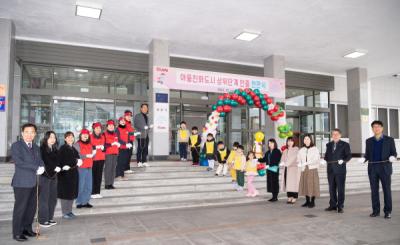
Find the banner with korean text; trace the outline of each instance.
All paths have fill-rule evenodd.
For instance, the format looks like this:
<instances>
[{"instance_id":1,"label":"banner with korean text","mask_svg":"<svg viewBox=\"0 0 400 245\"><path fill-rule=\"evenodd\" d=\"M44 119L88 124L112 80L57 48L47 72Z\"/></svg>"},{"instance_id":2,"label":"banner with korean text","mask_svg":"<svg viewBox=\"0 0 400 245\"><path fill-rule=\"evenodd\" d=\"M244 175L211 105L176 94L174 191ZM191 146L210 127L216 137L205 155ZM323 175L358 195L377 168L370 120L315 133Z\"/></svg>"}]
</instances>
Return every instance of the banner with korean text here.
<instances>
[{"instance_id":1,"label":"banner with korean text","mask_svg":"<svg viewBox=\"0 0 400 245\"><path fill-rule=\"evenodd\" d=\"M245 88L257 89L264 94L266 93L271 97L285 99L285 80L273 78L251 76L223 73L195 70L154 66L153 85L156 88L173 89L177 90L196 91L216 93L224 93L232 91L236 89Z\"/></svg>"}]
</instances>

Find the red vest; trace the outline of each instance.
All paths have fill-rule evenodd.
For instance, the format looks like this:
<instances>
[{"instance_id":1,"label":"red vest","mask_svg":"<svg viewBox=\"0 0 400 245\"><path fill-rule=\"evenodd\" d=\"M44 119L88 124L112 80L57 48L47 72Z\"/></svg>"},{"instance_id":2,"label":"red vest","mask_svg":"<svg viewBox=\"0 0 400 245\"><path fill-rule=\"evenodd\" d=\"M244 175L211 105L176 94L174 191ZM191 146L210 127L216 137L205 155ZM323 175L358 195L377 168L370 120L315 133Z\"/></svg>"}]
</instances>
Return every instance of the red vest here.
<instances>
[{"instance_id":1,"label":"red vest","mask_svg":"<svg viewBox=\"0 0 400 245\"><path fill-rule=\"evenodd\" d=\"M84 156L88 154L92 154L93 149L93 145L90 143L86 144L80 141L78 141L80 149L80 151L79 153ZM84 158L83 160L83 164L79 167L82 168L91 168L93 165L93 159L91 158Z\"/></svg>"},{"instance_id":2,"label":"red vest","mask_svg":"<svg viewBox=\"0 0 400 245\"><path fill-rule=\"evenodd\" d=\"M105 133L104 131L105 139L105 143L106 155L117 155L119 154L119 150L117 146L115 145L111 145L112 143L117 142L118 142L118 138L116 133L109 133L107 130Z\"/></svg>"},{"instance_id":3,"label":"red vest","mask_svg":"<svg viewBox=\"0 0 400 245\"><path fill-rule=\"evenodd\" d=\"M135 141L135 137L133 133L134 133L135 130L134 129L132 126L132 122L130 121L126 121L126 127L128 130L130 134L129 137L131 142L134 142Z\"/></svg>"},{"instance_id":4,"label":"red vest","mask_svg":"<svg viewBox=\"0 0 400 245\"><path fill-rule=\"evenodd\" d=\"M97 146L102 145L104 146L105 142L105 138L104 134L101 134L99 138L96 137L94 133L90 135L90 139L93 146ZM105 160L105 152L104 152L100 149L96 149L96 154L93 159L95 161Z\"/></svg>"},{"instance_id":5,"label":"red vest","mask_svg":"<svg viewBox=\"0 0 400 245\"><path fill-rule=\"evenodd\" d=\"M119 127L117 128L117 132L119 143L121 143L121 145L120 149L127 149L126 144L128 144L130 141L129 130L126 126L123 128Z\"/></svg>"}]
</instances>

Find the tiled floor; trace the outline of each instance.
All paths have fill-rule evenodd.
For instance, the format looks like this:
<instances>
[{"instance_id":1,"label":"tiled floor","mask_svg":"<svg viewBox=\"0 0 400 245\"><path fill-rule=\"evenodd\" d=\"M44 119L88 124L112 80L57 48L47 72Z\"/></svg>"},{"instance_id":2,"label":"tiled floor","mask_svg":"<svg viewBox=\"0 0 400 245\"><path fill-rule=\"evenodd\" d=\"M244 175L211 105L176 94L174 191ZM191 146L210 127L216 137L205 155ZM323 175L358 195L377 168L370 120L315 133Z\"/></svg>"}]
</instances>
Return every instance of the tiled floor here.
<instances>
[{"instance_id":1,"label":"tiled floor","mask_svg":"<svg viewBox=\"0 0 400 245\"><path fill-rule=\"evenodd\" d=\"M347 196L345 214L340 214L323 211L329 201L325 198L318 199L316 209L302 208L300 202L294 206L288 205L282 201L275 203L268 203L237 206L190 209L135 214L135 213L78 217L74 220L56 220L60 223L54 227L40 230L42 234L39 240L30 239L30 244L71 244L75 245L94 244L195 244L316 244L329 244L342 245L353 244L357 245L370 244L400 244L400 192L393 192L394 211L392 220L385 220L382 216L378 218L370 218L370 196L365 194ZM17 244L11 238L11 232L10 221L0 223L0 245Z\"/></svg>"}]
</instances>

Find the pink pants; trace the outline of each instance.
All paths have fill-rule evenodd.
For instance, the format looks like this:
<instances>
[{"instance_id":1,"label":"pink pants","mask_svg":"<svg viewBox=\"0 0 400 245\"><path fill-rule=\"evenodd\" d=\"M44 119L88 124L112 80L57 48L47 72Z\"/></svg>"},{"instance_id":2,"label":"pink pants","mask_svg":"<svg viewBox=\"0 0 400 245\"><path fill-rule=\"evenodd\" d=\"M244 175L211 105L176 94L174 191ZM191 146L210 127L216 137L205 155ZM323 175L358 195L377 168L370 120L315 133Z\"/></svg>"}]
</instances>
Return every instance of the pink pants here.
<instances>
[{"instance_id":1,"label":"pink pants","mask_svg":"<svg viewBox=\"0 0 400 245\"><path fill-rule=\"evenodd\" d=\"M247 176L247 187L248 191L247 193L248 195L252 195L253 196L258 195L258 192L255 187L253 182L255 177L254 175L251 175Z\"/></svg>"}]
</instances>

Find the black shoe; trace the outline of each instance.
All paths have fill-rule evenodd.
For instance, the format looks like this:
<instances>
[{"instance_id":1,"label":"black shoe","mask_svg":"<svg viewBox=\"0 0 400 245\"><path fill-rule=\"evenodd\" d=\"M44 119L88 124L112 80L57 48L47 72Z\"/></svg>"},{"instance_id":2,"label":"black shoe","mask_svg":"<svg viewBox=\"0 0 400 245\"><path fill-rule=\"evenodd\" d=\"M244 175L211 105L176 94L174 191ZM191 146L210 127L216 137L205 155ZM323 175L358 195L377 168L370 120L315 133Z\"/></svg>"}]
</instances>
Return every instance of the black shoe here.
<instances>
[{"instance_id":1,"label":"black shoe","mask_svg":"<svg viewBox=\"0 0 400 245\"><path fill-rule=\"evenodd\" d=\"M337 212L338 210L338 213L344 213L344 212L343 208L338 208Z\"/></svg>"},{"instance_id":2,"label":"black shoe","mask_svg":"<svg viewBox=\"0 0 400 245\"><path fill-rule=\"evenodd\" d=\"M307 201L302 205L300 206L304 207L308 207L309 206L309 202Z\"/></svg>"},{"instance_id":3,"label":"black shoe","mask_svg":"<svg viewBox=\"0 0 400 245\"><path fill-rule=\"evenodd\" d=\"M380 214L376 212L374 212L370 214L370 217L376 217L380 216Z\"/></svg>"},{"instance_id":4,"label":"black shoe","mask_svg":"<svg viewBox=\"0 0 400 245\"><path fill-rule=\"evenodd\" d=\"M276 198L272 198L267 201L271 202L275 202L279 200Z\"/></svg>"},{"instance_id":5,"label":"black shoe","mask_svg":"<svg viewBox=\"0 0 400 245\"><path fill-rule=\"evenodd\" d=\"M86 208L92 208L94 206L89 203L85 204L87 205L82 205Z\"/></svg>"},{"instance_id":6,"label":"black shoe","mask_svg":"<svg viewBox=\"0 0 400 245\"><path fill-rule=\"evenodd\" d=\"M23 242L28 240L28 238L23 235L16 235L18 236L13 236L13 239L19 242Z\"/></svg>"},{"instance_id":7,"label":"black shoe","mask_svg":"<svg viewBox=\"0 0 400 245\"><path fill-rule=\"evenodd\" d=\"M81 208L85 207L85 205L79 204L75 207L78 209L82 209Z\"/></svg>"},{"instance_id":8,"label":"black shoe","mask_svg":"<svg viewBox=\"0 0 400 245\"><path fill-rule=\"evenodd\" d=\"M117 189L112 185L110 185L110 189Z\"/></svg>"},{"instance_id":9,"label":"black shoe","mask_svg":"<svg viewBox=\"0 0 400 245\"><path fill-rule=\"evenodd\" d=\"M387 219L391 219L391 213L385 213L385 214L384 218Z\"/></svg>"},{"instance_id":10,"label":"black shoe","mask_svg":"<svg viewBox=\"0 0 400 245\"><path fill-rule=\"evenodd\" d=\"M24 230L22 234L25 236L32 237L38 236L37 235L37 233L34 233L36 232Z\"/></svg>"},{"instance_id":11,"label":"black shoe","mask_svg":"<svg viewBox=\"0 0 400 245\"><path fill-rule=\"evenodd\" d=\"M315 197L312 197L310 202L308 206L308 208L314 208L315 206Z\"/></svg>"},{"instance_id":12,"label":"black shoe","mask_svg":"<svg viewBox=\"0 0 400 245\"><path fill-rule=\"evenodd\" d=\"M326 211L335 211L338 209L334 207L329 207L324 210Z\"/></svg>"}]
</instances>

